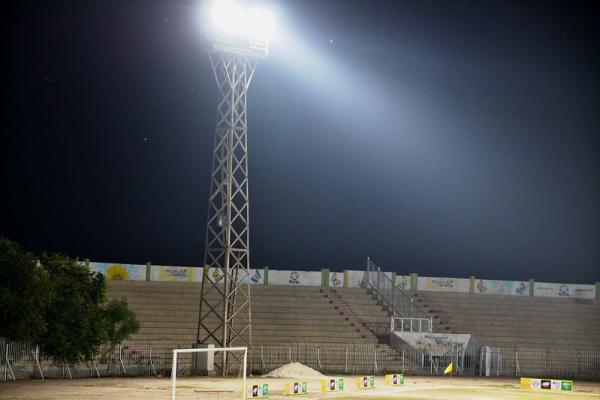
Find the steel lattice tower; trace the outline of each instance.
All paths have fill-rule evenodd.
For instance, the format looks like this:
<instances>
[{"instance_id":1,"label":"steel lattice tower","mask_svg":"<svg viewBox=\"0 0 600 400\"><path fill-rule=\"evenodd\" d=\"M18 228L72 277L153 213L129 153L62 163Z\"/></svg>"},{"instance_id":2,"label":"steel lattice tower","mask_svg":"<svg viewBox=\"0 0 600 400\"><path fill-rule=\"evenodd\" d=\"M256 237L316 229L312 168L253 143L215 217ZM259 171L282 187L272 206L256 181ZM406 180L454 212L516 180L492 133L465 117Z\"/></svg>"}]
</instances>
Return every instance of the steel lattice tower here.
<instances>
[{"instance_id":1,"label":"steel lattice tower","mask_svg":"<svg viewBox=\"0 0 600 400\"><path fill-rule=\"evenodd\" d=\"M263 41L237 41L216 41L208 52L219 94L217 117L209 198L204 265L198 320L197 343L212 343L221 347L228 347L234 345L251 346L251 304L250 287L249 198L247 132L247 92L259 58L267 55L267 44ZM219 366L224 376L236 364L232 358L228 363L226 353L219 353L223 355Z\"/></svg>"}]
</instances>

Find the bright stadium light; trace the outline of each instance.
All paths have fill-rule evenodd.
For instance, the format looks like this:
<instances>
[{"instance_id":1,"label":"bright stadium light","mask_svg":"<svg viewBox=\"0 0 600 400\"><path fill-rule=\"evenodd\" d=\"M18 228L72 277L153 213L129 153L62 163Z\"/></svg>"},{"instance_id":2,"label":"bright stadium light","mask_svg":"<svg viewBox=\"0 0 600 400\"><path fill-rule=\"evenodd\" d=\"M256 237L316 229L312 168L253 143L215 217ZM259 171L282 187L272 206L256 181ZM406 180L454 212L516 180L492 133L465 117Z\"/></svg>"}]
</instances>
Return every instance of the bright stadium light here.
<instances>
[{"instance_id":1,"label":"bright stadium light","mask_svg":"<svg viewBox=\"0 0 600 400\"><path fill-rule=\"evenodd\" d=\"M246 9L234 0L217 0L213 5L211 14L212 20L212 26L216 35L224 35L236 37L242 39L268 41L274 33L275 25L273 14L268 10L257 8Z\"/></svg>"}]
</instances>

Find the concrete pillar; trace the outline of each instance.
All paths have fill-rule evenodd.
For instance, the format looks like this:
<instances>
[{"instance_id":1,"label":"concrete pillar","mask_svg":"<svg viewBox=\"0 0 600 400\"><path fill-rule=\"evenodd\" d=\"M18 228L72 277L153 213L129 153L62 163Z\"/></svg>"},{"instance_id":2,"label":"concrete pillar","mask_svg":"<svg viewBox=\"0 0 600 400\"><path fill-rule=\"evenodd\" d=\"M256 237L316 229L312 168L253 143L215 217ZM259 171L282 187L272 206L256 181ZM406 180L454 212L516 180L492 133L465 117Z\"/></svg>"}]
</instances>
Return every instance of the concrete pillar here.
<instances>
[{"instance_id":1,"label":"concrete pillar","mask_svg":"<svg viewBox=\"0 0 600 400\"><path fill-rule=\"evenodd\" d=\"M321 271L321 276L322 280L321 285L323 287L329 287L329 269L327 268L322 268Z\"/></svg>"},{"instance_id":2,"label":"concrete pillar","mask_svg":"<svg viewBox=\"0 0 600 400\"><path fill-rule=\"evenodd\" d=\"M470 276L470 281L469 292L470 294L474 294L475 292L475 280L476 280L475 276Z\"/></svg>"},{"instance_id":3,"label":"concrete pillar","mask_svg":"<svg viewBox=\"0 0 600 400\"><path fill-rule=\"evenodd\" d=\"M349 275L348 270L344 270L343 281L343 287L346 288L348 287L349 283Z\"/></svg>"},{"instance_id":4,"label":"concrete pillar","mask_svg":"<svg viewBox=\"0 0 600 400\"><path fill-rule=\"evenodd\" d=\"M149 262L146 262L145 279L147 281L151 281L151 268L152 270L151 262L147 261Z\"/></svg>"},{"instance_id":5,"label":"concrete pillar","mask_svg":"<svg viewBox=\"0 0 600 400\"><path fill-rule=\"evenodd\" d=\"M534 281L535 280L531 279L529 281L529 296L533 296L535 295L534 290Z\"/></svg>"},{"instance_id":6,"label":"concrete pillar","mask_svg":"<svg viewBox=\"0 0 600 400\"><path fill-rule=\"evenodd\" d=\"M269 283L269 269L268 267L264 267L263 270L264 281L264 285L268 285Z\"/></svg>"},{"instance_id":7,"label":"concrete pillar","mask_svg":"<svg viewBox=\"0 0 600 400\"><path fill-rule=\"evenodd\" d=\"M415 291L419 290L418 289L418 274L416 273L410 273L410 290Z\"/></svg>"}]
</instances>

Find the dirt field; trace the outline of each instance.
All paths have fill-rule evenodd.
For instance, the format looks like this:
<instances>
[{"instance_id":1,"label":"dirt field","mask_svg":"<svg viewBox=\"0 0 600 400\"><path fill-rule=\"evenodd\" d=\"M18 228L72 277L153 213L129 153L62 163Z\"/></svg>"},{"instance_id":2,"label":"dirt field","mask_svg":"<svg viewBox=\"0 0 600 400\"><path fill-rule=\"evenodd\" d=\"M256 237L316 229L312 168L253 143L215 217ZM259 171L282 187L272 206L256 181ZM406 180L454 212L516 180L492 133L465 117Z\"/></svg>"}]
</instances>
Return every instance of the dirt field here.
<instances>
[{"instance_id":1,"label":"dirt field","mask_svg":"<svg viewBox=\"0 0 600 400\"><path fill-rule=\"evenodd\" d=\"M309 379L309 395L301 397L305 399L323 399L334 400L367 398L371 400L398 399L422 400L429 399L447 399L486 400L505 399L518 400L571 399L575 400L600 399L600 382L574 382L574 391L570 393L555 393L524 390L520 389L518 379L435 377L405 377L405 385L398 387L385 387L385 377L376 377L376 389L360 390L354 388L354 377L346 377L346 390L342 393L319 394L319 379ZM170 378L115 378L34 381L0 382L0 400L38 400L55 399L66 400L87 399L110 400L170 400ZM241 379L178 378L177 391L177 398L182 400L211 399L241 399ZM288 399L283 394L283 385L291 379L277 378L249 378L248 383L269 383L270 399Z\"/></svg>"}]
</instances>

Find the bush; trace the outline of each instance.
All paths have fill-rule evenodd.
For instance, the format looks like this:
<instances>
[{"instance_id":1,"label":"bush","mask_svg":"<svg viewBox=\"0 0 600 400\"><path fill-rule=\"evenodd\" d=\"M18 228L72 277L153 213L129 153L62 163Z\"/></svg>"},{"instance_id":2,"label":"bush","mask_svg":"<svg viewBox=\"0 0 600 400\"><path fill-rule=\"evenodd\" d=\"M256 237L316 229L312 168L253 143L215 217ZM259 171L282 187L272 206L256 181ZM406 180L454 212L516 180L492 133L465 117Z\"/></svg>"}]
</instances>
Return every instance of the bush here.
<instances>
[{"instance_id":1,"label":"bush","mask_svg":"<svg viewBox=\"0 0 600 400\"><path fill-rule=\"evenodd\" d=\"M0 336L13 340L22 340L27 339L37 342L43 337L47 329L44 314L49 295L48 290L48 277L46 272L43 268L39 267L33 254L25 251L16 243L0 235L0 305Z\"/></svg>"}]
</instances>

